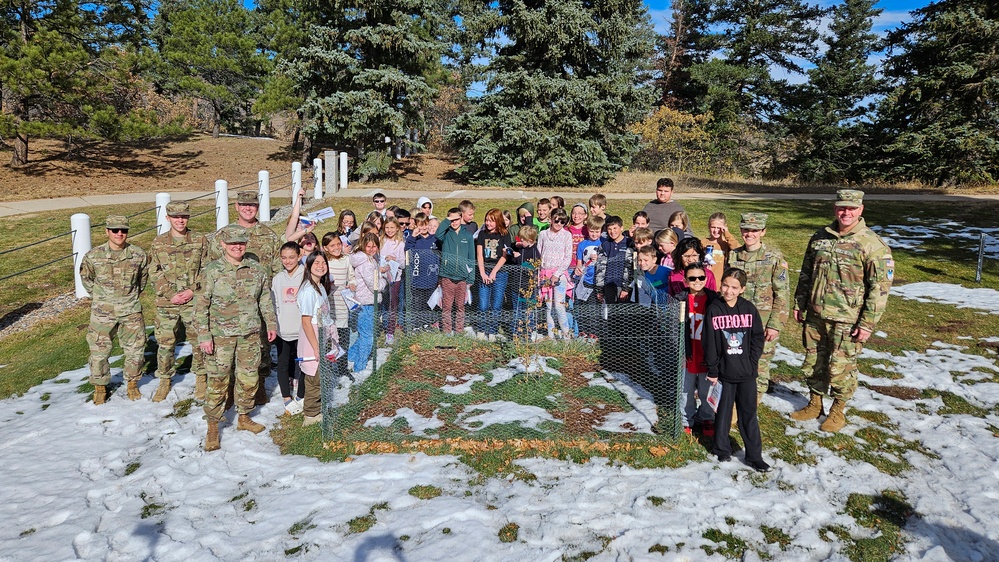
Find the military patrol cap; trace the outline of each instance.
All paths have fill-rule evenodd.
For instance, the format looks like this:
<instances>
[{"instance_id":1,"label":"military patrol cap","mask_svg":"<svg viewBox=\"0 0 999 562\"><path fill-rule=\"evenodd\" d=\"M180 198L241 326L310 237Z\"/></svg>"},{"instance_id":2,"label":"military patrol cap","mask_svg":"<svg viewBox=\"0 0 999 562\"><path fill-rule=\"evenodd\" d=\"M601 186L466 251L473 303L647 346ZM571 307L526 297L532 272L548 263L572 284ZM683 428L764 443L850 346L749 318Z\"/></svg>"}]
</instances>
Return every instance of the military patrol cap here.
<instances>
[{"instance_id":1,"label":"military patrol cap","mask_svg":"<svg viewBox=\"0 0 999 562\"><path fill-rule=\"evenodd\" d=\"M236 203L244 205L259 205L258 193L254 191L242 191L237 193L237 199Z\"/></svg>"},{"instance_id":2,"label":"military patrol cap","mask_svg":"<svg viewBox=\"0 0 999 562\"><path fill-rule=\"evenodd\" d=\"M219 238L221 242L226 244L241 243L248 243L248 238L246 229L237 225L229 225L222 228L219 233Z\"/></svg>"},{"instance_id":3,"label":"military patrol cap","mask_svg":"<svg viewBox=\"0 0 999 562\"><path fill-rule=\"evenodd\" d=\"M122 215L109 215L106 219L106 229L129 229L129 221L127 217Z\"/></svg>"},{"instance_id":4,"label":"military patrol cap","mask_svg":"<svg viewBox=\"0 0 999 562\"><path fill-rule=\"evenodd\" d=\"M845 207L854 207L854 208L863 206L863 202L864 192L859 190L842 189L837 191L837 199L835 205Z\"/></svg>"},{"instance_id":5,"label":"military patrol cap","mask_svg":"<svg viewBox=\"0 0 999 562\"><path fill-rule=\"evenodd\" d=\"M190 208L188 203L183 201L169 202L166 207L166 215L174 217L190 217Z\"/></svg>"},{"instance_id":6,"label":"military patrol cap","mask_svg":"<svg viewBox=\"0 0 999 562\"><path fill-rule=\"evenodd\" d=\"M766 213L743 213L740 218L740 228L750 230L762 230L766 228L768 216Z\"/></svg>"}]
</instances>

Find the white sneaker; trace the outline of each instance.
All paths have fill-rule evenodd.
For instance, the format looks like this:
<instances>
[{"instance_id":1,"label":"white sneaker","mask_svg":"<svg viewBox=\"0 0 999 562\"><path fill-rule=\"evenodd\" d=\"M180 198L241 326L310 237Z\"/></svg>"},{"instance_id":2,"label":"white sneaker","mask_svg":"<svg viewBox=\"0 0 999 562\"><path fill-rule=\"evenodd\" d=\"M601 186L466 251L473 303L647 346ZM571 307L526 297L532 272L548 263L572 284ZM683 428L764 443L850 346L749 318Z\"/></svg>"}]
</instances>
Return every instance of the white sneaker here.
<instances>
[{"instance_id":1,"label":"white sneaker","mask_svg":"<svg viewBox=\"0 0 999 562\"><path fill-rule=\"evenodd\" d=\"M489 334L488 337L488 341L492 343L495 343L497 340L497 335L495 334Z\"/></svg>"},{"instance_id":2,"label":"white sneaker","mask_svg":"<svg viewBox=\"0 0 999 562\"><path fill-rule=\"evenodd\" d=\"M285 403L285 409L288 414L292 415L296 415L302 412L304 408L301 400L293 399Z\"/></svg>"},{"instance_id":3,"label":"white sneaker","mask_svg":"<svg viewBox=\"0 0 999 562\"><path fill-rule=\"evenodd\" d=\"M394 345L395 340L394 339L394 335L390 334L386 334L386 345L390 345L388 346Z\"/></svg>"},{"instance_id":4,"label":"white sneaker","mask_svg":"<svg viewBox=\"0 0 999 562\"><path fill-rule=\"evenodd\" d=\"M323 419L322 413L315 416L306 416L303 420L302 427L306 427L317 423L321 423Z\"/></svg>"}]
</instances>

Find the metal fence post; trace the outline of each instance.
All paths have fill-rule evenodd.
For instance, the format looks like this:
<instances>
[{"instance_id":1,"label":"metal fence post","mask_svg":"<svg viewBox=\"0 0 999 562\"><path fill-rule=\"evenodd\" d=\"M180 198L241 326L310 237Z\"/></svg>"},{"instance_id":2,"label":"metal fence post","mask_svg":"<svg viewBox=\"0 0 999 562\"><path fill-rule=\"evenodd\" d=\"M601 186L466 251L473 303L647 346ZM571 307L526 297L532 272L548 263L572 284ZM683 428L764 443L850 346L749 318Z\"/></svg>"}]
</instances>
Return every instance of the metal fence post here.
<instances>
[{"instance_id":1,"label":"metal fence post","mask_svg":"<svg viewBox=\"0 0 999 562\"><path fill-rule=\"evenodd\" d=\"M84 298L89 296L88 292L84 289L80 272L80 267L85 254L92 248L91 231L91 220L88 214L78 213L71 216L72 245L74 257L73 262L74 266L75 294L77 298Z\"/></svg>"},{"instance_id":2,"label":"metal fence post","mask_svg":"<svg viewBox=\"0 0 999 562\"><path fill-rule=\"evenodd\" d=\"M171 196L169 193L161 192L155 195L157 210L157 234L160 235L170 231L170 224L167 218L166 207L171 201Z\"/></svg>"},{"instance_id":3,"label":"metal fence post","mask_svg":"<svg viewBox=\"0 0 999 562\"><path fill-rule=\"evenodd\" d=\"M301 162L293 162L292 165L291 188L292 191L290 200L295 201L302 188L302 166Z\"/></svg>"},{"instance_id":4,"label":"metal fence post","mask_svg":"<svg viewBox=\"0 0 999 562\"><path fill-rule=\"evenodd\" d=\"M348 186L348 158L346 152L340 152L339 157L339 171L338 175L339 183L339 190L346 190Z\"/></svg>"},{"instance_id":5,"label":"metal fence post","mask_svg":"<svg viewBox=\"0 0 999 562\"><path fill-rule=\"evenodd\" d=\"M313 195L314 199L318 200L323 198L323 160L320 158L315 158L313 161L314 187L314 191Z\"/></svg>"},{"instance_id":6,"label":"metal fence post","mask_svg":"<svg viewBox=\"0 0 999 562\"><path fill-rule=\"evenodd\" d=\"M229 224L228 195L228 184L226 180L220 180L215 181L215 185L216 225L216 231Z\"/></svg>"},{"instance_id":7,"label":"metal fence post","mask_svg":"<svg viewBox=\"0 0 999 562\"><path fill-rule=\"evenodd\" d=\"M980 244L978 253L978 257L976 273L976 282L981 282L981 278L983 266L986 234L983 231L980 235Z\"/></svg>"}]
</instances>

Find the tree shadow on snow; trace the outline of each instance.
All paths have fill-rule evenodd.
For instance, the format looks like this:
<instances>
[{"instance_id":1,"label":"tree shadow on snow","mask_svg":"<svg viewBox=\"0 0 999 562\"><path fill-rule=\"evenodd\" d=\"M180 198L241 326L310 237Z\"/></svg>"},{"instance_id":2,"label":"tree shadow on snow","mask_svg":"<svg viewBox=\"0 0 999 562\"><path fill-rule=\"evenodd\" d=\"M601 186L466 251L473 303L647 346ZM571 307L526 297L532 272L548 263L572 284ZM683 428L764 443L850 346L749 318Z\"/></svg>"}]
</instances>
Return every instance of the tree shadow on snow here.
<instances>
[{"instance_id":1,"label":"tree shadow on snow","mask_svg":"<svg viewBox=\"0 0 999 562\"><path fill-rule=\"evenodd\" d=\"M402 552L403 547L397 538L389 534L381 535L369 536L356 547L354 559L355 562L364 562L371 559L377 559L381 560L386 558L384 553L388 553L400 562L405 562L406 559Z\"/></svg>"}]
</instances>

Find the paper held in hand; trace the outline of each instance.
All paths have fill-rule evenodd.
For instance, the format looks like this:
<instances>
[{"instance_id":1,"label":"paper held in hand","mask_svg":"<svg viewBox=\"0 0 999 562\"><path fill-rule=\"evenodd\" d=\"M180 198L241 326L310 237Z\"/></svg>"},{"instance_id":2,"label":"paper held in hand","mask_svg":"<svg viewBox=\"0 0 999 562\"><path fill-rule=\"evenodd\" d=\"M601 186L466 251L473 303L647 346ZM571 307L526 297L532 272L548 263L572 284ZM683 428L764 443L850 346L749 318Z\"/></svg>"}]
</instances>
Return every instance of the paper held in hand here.
<instances>
[{"instance_id":1,"label":"paper held in hand","mask_svg":"<svg viewBox=\"0 0 999 562\"><path fill-rule=\"evenodd\" d=\"M705 400L712 409L713 411L717 411L721 396L722 390L722 386L720 382L714 382L710 388L707 396Z\"/></svg>"}]
</instances>

